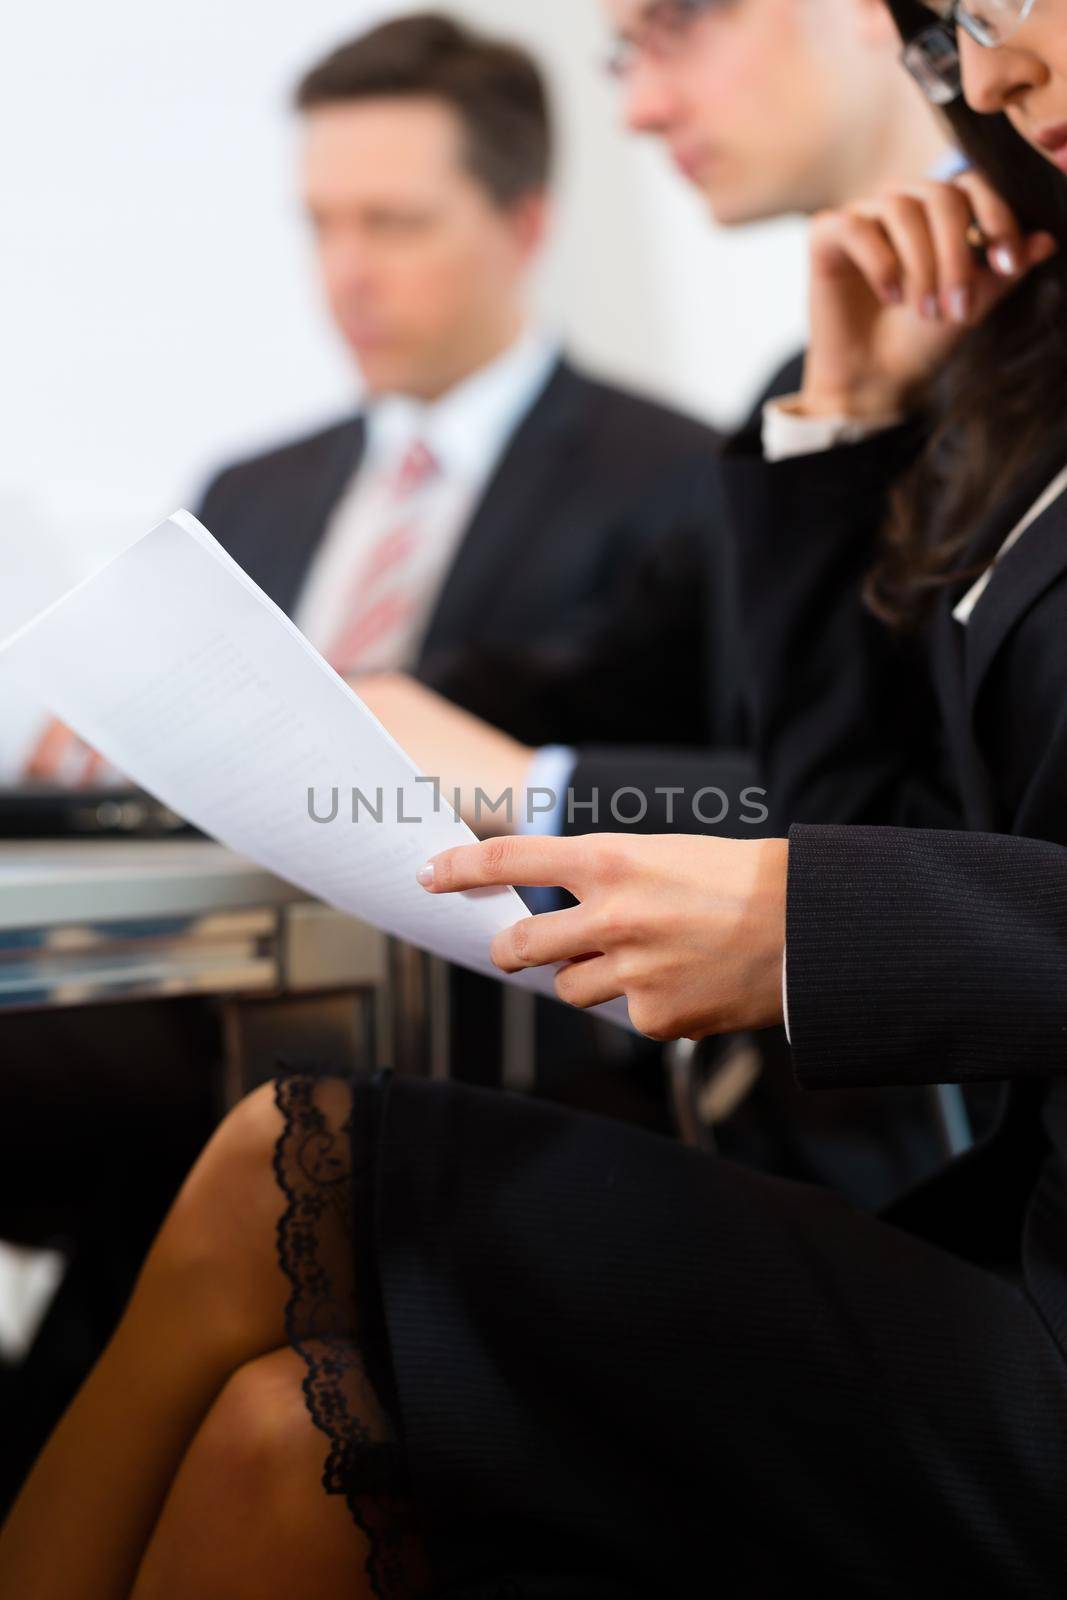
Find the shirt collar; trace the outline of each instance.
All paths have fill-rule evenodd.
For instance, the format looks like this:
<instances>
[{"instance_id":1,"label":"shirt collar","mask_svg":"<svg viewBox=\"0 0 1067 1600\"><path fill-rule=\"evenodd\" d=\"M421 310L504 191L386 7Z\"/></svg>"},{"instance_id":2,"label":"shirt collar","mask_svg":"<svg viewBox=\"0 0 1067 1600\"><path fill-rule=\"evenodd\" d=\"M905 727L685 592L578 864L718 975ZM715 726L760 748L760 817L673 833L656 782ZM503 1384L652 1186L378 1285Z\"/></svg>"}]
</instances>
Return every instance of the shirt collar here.
<instances>
[{"instance_id":1,"label":"shirt collar","mask_svg":"<svg viewBox=\"0 0 1067 1600\"><path fill-rule=\"evenodd\" d=\"M540 328L529 327L503 352L432 403L401 394L383 395L372 402L367 413L367 456L384 464L397 460L416 439L428 446L447 476L476 486L488 479L508 439L542 391L560 357L559 343Z\"/></svg>"}]
</instances>

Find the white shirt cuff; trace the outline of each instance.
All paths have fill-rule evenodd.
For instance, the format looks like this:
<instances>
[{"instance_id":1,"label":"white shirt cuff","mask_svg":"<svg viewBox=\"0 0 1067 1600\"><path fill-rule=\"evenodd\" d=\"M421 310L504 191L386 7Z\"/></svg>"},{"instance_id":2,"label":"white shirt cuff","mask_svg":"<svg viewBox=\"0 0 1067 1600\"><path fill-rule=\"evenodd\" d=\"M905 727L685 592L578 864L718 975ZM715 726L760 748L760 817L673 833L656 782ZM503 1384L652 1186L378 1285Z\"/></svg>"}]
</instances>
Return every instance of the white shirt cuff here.
<instances>
[{"instance_id":1,"label":"white shirt cuff","mask_svg":"<svg viewBox=\"0 0 1067 1600\"><path fill-rule=\"evenodd\" d=\"M790 1029L788 1006L787 973L787 952L783 948L782 969L782 987L783 1021L787 1042L792 1043Z\"/></svg>"},{"instance_id":2,"label":"white shirt cuff","mask_svg":"<svg viewBox=\"0 0 1067 1600\"><path fill-rule=\"evenodd\" d=\"M808 416L798 410L799 396L792 395L765 402L762 416L762 441L764 458L770 462L826 451L841 445L860 442L899 424L904 419L899 415L863 420L842 415Z\"/></svg>"},{"instance_id":3,"label":"white shirt cuff","mask_svg":"<svg viewBox=\"0 0 1067 1600\"><path fill-rule=\"evenodd\" d=\"M536 836L557 836L562 833L566 811L566 799L577 764L577 752L570 747L551 745L537 750L528 767L522 793L517 828L518 834Z\"/></svg>"}]
</instances>

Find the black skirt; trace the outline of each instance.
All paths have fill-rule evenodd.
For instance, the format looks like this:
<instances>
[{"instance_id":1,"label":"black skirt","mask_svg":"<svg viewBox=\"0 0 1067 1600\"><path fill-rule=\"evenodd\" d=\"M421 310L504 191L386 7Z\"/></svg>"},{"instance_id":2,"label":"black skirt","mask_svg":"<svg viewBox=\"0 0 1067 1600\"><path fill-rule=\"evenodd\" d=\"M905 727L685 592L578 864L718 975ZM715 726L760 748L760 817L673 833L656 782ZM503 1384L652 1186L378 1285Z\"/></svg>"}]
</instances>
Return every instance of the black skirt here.
<instances>
[{"instance_id":1,"label":"black skirt","mask_svg":"<svg viewBox=\"0 0 1067 1600\"><path fill-rule=\"evenodd\" d=\"M592 1600L675 1595L784 1596L811 1580L827 1595L909 1597L955 1593L1045 1597L1062 1592L1067 1571L1067 1364L1020 1283L858 1210L827 1191L754 1173L649 1132L500 1092L379 1075L352 1083L293 1069L277 1083L285 1122L275 1166L289 1203L279 1229L281 1261L292 1283L289 1336L308 1362L307 1403L331 1443L324 1486L345 1496L371 1541L371 1586L387 1600L424 1593L452 1600ZM435 1577L420 1586L415 1544L424 1541Z\"/></svg>"}]
</instances>

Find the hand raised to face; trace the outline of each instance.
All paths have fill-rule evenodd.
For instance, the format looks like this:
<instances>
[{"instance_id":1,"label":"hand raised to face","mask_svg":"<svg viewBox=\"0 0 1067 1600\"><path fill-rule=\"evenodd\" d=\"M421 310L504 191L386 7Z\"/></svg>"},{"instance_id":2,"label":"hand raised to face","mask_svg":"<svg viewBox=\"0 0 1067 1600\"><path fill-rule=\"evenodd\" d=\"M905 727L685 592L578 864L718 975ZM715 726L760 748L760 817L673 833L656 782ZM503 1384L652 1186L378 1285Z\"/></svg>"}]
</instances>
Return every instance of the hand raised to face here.
<instances>
[{"instance_id":1,"label":"hand raised to face","mask_svg":"<svg viewBox=\"0 0 1067 1600\"><path fill-rule=\"evenodd\" d=\"M879 197L816 215L811 231L811 333L801 400L805 413L882 418L902 412L921 385L941 366L961 339L1034 269L1055 254L1057 243L1049 233L1024 234L1007 204L978 173L964 172L950 183L928 182L891 189Z\"/></svg>"}]
</instances>

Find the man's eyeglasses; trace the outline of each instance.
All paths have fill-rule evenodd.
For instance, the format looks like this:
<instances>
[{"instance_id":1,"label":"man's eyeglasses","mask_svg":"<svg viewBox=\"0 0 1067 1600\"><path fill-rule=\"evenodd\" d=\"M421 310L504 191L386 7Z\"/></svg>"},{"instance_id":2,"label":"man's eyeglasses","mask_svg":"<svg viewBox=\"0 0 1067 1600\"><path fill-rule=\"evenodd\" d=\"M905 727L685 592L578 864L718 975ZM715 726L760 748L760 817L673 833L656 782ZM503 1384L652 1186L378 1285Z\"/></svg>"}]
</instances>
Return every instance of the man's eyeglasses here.
<instances>
[{"instance_id":1,"label":"man's eyeglasses","mask_svg":"<svg viewBox=\"0 0 1067 1600\"><path fill-rule=\"evenodd\" d=\"M902 52L902 60L929 99L936 105L947 105L962 93L960 60L954 30L960 28L982 47L995 48L1004 44L1022 24L1033 9L1037 0L951 0L931 7L939 13L939 19L908 42Z\"/></svg>"},{"instance_id":2,"label":"man's eyeglasses","mask_svg":"<svg viewBox=\"0 0 1067 1600\"><path fill-rule=\"evenodd\" d=\"M638 59L643 56L656 60L674 59L684 53L693 24L701 16L715 10L725 9L731 0L652 0L641 8L635 21L616 39L606 62L608 72L613 78L624 79L629 75Z\"/></svg>"}]
</instances>

